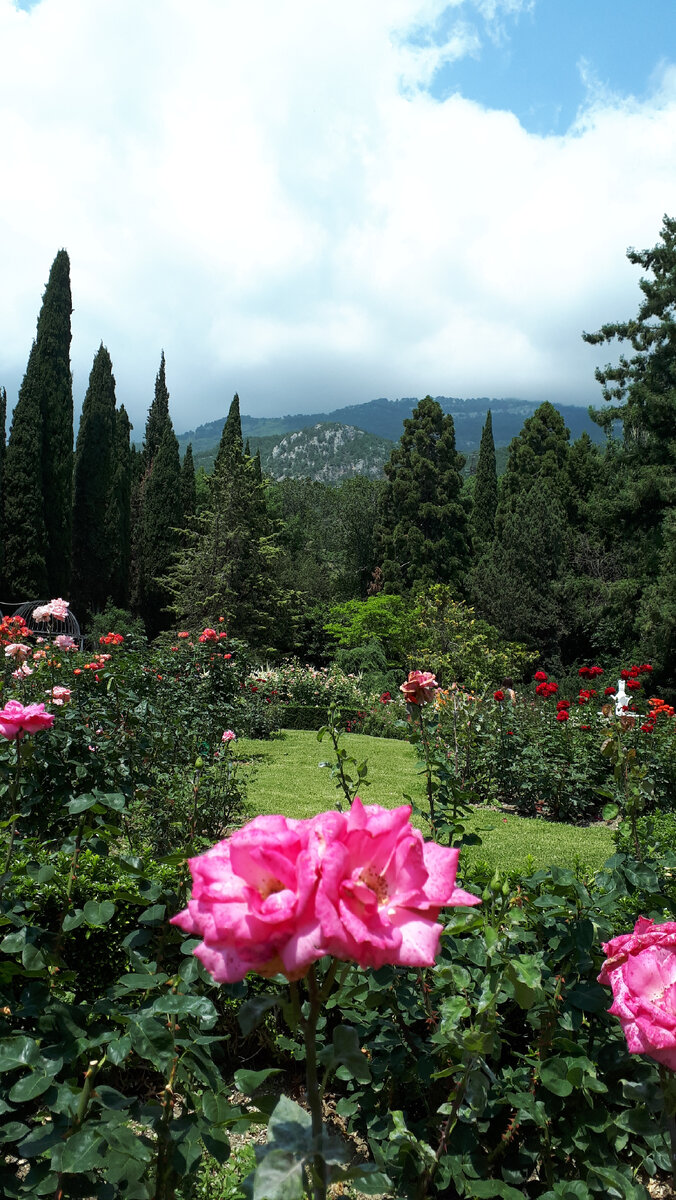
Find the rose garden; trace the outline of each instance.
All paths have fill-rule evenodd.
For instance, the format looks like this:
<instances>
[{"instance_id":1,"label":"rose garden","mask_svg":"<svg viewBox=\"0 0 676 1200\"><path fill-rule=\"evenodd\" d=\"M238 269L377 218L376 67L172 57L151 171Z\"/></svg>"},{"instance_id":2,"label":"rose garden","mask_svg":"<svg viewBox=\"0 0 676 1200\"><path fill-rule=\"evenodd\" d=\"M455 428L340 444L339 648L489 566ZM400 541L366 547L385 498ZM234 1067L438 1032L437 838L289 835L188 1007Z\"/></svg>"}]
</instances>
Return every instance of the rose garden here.
<instances>
[{"instance_id":1,"label":"rose garden","mask_svg":"<svg viewBox=\"0 0 676 1200\"><path fill-rule=\"evenodd\" d=\"M390 681L330 667L261 663L225 624L164 635L151 648L115 630L102 633L89 653L63 632L67 604L56 600L33 614L32 628L11 616L0 624L4 672L0 735L3 852L0 978L0 1088L3 1196L162 1198L253 1196L256 1200L335 1195L502 1197L506 1200L667 1195L676 1155L676 721L673 708L653 689L651 663L582 663L558 680L529 661L514 684L486 651L464 682L421 661ZM316 755L317 779L336 799L286 811L255 805L271 754L293 735ZM565 839L558 863L515 858L507 830L523 843L539 827ZM412 794L393 798L373 760L407 764ZM589 850L602 837L602 866Z\"/></svg>"}]
</instances>

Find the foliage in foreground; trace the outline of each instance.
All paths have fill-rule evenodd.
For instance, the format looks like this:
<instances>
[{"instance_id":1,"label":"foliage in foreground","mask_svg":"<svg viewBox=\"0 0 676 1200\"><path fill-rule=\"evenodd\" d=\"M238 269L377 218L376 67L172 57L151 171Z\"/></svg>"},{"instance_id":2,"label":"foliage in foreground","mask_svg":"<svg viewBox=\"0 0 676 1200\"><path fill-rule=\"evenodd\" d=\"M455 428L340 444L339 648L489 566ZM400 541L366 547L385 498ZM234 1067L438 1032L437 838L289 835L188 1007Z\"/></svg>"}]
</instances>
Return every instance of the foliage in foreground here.
<instances>
[{"instance_id":1,"label":"foliage in foreground","mask_svg":"<svg viewBox=\"0 0 676 1200\"><path fill-rule=\"evenodd\" d=\"M167 923L186 902L185 859L227 831L241 812L241 793L223 727L255 711L259 696L240 686L250 672L245 652L213 631L200 643L185 637L164 653L175 668L170 678L119 647L76 677L71 702L55 707L54 729L0 745L0 774L6 860L0 883L0 1100L4 1159L0 1187L6 1197L53 1195L149 1200L201 1194L205 1154L225 1163L231 1134L267 1120L277 1105L281 1078L295 1082L305 1050L278 1003L277 987L255 978L216 988L192 954L195 943ZM319 1051L333 1072L329 1099L347 1139L339 1153L357 1168L366 1145L380 1190L397 1197L458 1196L537 1200L556 1197L646 1196L639 1174L658 1177L669 1169L667 1143L659 1125L657 1071L649 1060L627 1056L620 1029L607 1013L609 994L596 983L605 939L628 928L639 913L659 919L676 914L674 831L638 816L618 855L596 876L556 867L533 874L465 875L461 885L482 895L482 909L448 920L437 965L427 971L385 967L376 972L348 970L339 1000L329 997L318 1024ZM19 686L46 689L53 662L48 654ZM347 792L363 786L364 772L342 759ZM279 1177L269 1196L294 1196Z\"/></svg>"}]
</instances>

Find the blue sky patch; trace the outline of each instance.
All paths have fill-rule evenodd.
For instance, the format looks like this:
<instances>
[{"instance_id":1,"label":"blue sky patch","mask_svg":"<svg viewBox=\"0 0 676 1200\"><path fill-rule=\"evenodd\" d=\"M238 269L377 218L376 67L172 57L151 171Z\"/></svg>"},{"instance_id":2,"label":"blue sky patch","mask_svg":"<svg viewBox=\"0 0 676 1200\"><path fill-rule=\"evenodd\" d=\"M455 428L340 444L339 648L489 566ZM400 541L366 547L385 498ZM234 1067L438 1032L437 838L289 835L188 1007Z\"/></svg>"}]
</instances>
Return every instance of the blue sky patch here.
<instances>
[{"instance_id":1,"label":"blue sky patch","mask_svg":"<svg viewBox=\"0 0 676 1200\"><path fill-rule=\"evenodd\" d=\"M439 101L456 92L485 106L513 111L527 131L538 134L563 134L575 119L577 112L595 89L617 97L646 97L662 65L676 61L676 5L673 0L651 0L650 6L635 0L537 0L532 9L501 18L499 29L482 20L476 10L449 8L431 40L442 45L458 19L475 27L481 47L474 53L439 67L428 89Z\"/></svg>"}]
</instances>

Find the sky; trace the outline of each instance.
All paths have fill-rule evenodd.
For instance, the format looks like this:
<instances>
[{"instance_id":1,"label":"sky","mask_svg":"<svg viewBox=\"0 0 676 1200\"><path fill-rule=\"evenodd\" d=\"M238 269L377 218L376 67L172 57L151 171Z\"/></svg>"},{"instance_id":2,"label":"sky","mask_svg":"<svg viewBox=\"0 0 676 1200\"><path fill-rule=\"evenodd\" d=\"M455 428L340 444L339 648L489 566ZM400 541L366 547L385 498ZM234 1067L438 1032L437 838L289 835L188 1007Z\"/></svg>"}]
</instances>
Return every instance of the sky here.
<instances>
[{"instance_id":1,"label":"sky","mask_svg":"<svg viewBox=\"0 0 676 1200\"><path fill-rule=\"evenodd\" d=\"M325 411L382 396L516 396L535 401L601 403L593 368L617 357L616 347L588 347L580 333L636 313L641 270L627 262L625 250L656 245L665 213L676 216L676 3L667 0L488 0L231 0L0 0L0 378L12 407L25 369L49 267L60 247L70 252L73 301L71 358L76 409L82 403L94 355L102 341L111 353L118 390L140 438L163 349L176 431L224 416L236 390L244 413L259 415Z\"/></svg>"}]
</instances>

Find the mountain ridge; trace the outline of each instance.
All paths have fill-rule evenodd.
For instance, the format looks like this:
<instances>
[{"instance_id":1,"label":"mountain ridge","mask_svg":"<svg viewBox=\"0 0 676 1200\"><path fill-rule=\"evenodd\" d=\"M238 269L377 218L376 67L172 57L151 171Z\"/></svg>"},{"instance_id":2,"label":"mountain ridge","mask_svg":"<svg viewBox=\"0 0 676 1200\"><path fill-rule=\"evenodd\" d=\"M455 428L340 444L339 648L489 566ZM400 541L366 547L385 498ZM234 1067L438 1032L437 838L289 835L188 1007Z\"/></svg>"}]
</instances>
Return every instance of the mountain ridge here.
<instances>
[{"instance_id":1,"label":"mountain ridge","mask_svg":"<svg viewBox=\"0 0 676 1200\"><path fill-rule=\"evenodd\" d=\"M341 424L396 443L401 436L404 419L410 416L418 402L417 397L405 397L393 400L381 397L367 402L342 407L327 413L289 414L278 417L255 417L243 413L241 417L243 438L280 437L321 424ZM437 396L443 412L453 415L456 431L456 443L459 451L466 453L478 447L487 411L491 408L495 444L507 445L519 432L525 419L537 409L538 402L521 400L517 398L492 398L486 397L464 398ZM227 417L223 417L178 435L179 445L183 448L191 441L194 455L213 450L219 439ZM555 404L569 428L572 441L586 431L595 442L602 443L605 437L603 431L591 421L587 409L580 406Z\"/></svg>"}]
</instances>

